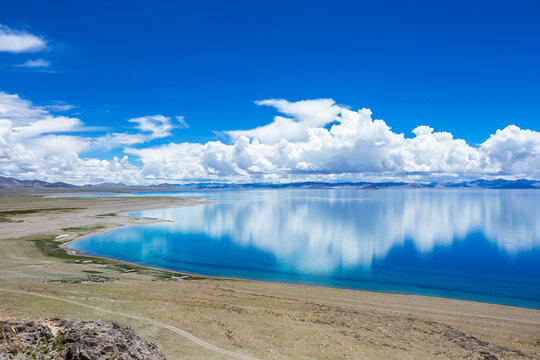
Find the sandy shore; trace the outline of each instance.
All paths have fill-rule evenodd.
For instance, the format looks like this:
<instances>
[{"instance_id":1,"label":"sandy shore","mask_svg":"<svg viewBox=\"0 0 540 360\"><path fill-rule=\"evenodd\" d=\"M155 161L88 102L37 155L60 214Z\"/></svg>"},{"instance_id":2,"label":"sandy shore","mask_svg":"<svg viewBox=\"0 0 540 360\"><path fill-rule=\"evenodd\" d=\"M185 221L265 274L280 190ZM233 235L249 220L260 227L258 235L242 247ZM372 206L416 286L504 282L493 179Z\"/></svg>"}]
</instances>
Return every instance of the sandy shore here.
<instances>
[{"instance_id":1,"label":"sandy shore","mask_svg":"<svg viewBox=\"0 0 540 360\"><path fill-rule=\"evenodd\" d=\"M121 321L134 327L144 338L157 344L170 359L224 359L229 357L198 345L167 330L135 318L123 318L115 313L134 314L182 329L209 343L239 354L267 359L526 359L540 358L540 311L506 306L420 296L400 295L283 284L221 279L204 279L176 282L170 281L170 272L127 265L114 261L66 256L56 252L56 246L93 234L129 226L136 226L162 220L122 216L126 212L148 209L198 205L205 200L156 197L142 198L49 198L8 194L0 197L0 287L23 292L0 292L0 316L15 318L28 318L61 316L88 320L100 318ZM73 301L68 303L26 296L27 291ZM84 303L96 308L80 307L74 303Z\"/></svg>"},{"instance_id":2,"label":"sandy shore","mask_svg":"<svg viewBox=\"0 0 540 360\"><path fill-rule=\"evenodd\" d=\"M120 224L125 227L141 225L164 220L147 218L123 216L122 215L129 212L152 209L156 209L196 205L209 202L203 199L166 197L147 197L141 198L123 197L99 198L86 198L82 197L74 198L46 198L38 196L3 196L0 205L0 211L21 210L41 210L34 213L24 214L24 222L2 222L2 238L17 237L22 237L38 233L58 232L61 228L84 228L100 226L99 230L94 230L93 234L117 229ZM58 209L58 211L50 211L46 209Z\"/></svg>"}]
</instances>

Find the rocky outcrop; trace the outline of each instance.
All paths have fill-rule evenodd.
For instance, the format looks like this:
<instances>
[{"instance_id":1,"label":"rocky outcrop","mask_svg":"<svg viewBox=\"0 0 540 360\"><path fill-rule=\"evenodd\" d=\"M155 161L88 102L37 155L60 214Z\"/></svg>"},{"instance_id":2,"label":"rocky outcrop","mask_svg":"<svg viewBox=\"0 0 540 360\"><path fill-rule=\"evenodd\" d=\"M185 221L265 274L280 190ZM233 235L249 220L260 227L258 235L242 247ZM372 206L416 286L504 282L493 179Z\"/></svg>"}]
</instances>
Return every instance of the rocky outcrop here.
<instances>
[{"instance_id":1,"label":"rocky outcrop","mask_svg":"<svg viewBox=\"0 0 540 360\"><path fill-rule=\"evenodd\" d=\"M113 360L119 359L124 360L165 360L165 356L160 351L157 346L142 339L130 328L116 322L90 321L77 321L58 318L51 320L19 321L0 320L0 360L36 359L65 360L92 360L96 359Z\"/></svg>"}]
</instances>

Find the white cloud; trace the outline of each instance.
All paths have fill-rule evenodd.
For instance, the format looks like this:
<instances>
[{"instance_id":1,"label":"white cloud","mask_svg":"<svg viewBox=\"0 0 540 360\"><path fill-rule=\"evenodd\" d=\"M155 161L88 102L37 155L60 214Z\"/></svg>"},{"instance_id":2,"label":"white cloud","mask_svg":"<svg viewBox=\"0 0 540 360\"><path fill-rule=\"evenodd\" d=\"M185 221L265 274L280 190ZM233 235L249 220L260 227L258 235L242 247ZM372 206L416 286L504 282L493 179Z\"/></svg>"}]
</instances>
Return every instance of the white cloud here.
<instances>
[{"instance_id":1,"label":"white cloud","mask_svg":"<svg viewBox=\"0 0 540 360\"><path fill-rule=\"evenodd\" d=\"M229 131L231 143L212 141L204 144L172 142L157 146L148 146L149 142L171 136L174 129L188 127L182 117L171 118L161 115L144 116L127 120L134 127L130 130L88 137L67 134L87 130L81 120L66 116L54 116L45 106L37 106L15 95L0 92L0 174L19 177L77 182L112 181L140 182L212 180L223 181L365 180L372 181L390 180L417 181L504 177L509 178L540 178L540 133L532 130L524 130L512 125L498 131L478 146L472 146L462 139L455 139L451 133L438 131L424 125L414 128L410 137L395 132L382 120L373 119L370 109L351 110L328 99L289 102L285 100L266 100L257 103L274 107L287 117L278 116L268 125L249 130ZM127 158L108 160L81 158L90 150L106 151L126 147L123 152L142 162L140 167L131 166Z\"/></svg>"},{"instance_id":2,"label":"white cloud","mask_svg":"<svg viewBox=\"0 0 540 360\"><path fill-rule=\"evenodd\" d=\"M5 118L15 125L26 125L39 120L50 115L47 110L37 106L33 105L30 101L20 98L18 94L9 94L0 91L0 119Z\"/></svg>"},{"instance_id":3,"label":"white cloud","mask_svg":"<svg viewBox=\"0 0 540 360\"><path fill-rule=\"evenodd\" d=\"M525 177L540 178L540 132L529 130L524 130L514 125L510 125L501 130L497 130L495 134L490 136L480 147L480 151L485 154L493 171L506 175L521 177Z\"/></svg>"},{"instance_id":4,"label":"white cloud","mask_svg":"<svg viewBox=\"0 0 540 360\"><path fill-rule=\"evenodd\" d=\"M42 106L42 108L50 111L57 112L63 112L71 110L77 107L77 106L65 103L66 102L57 102L50 105L48 105Z\"/></svg>"},{"instance_id":5,"label":"white cloud","mask_svg":"<svg viewBox=\"0 0 540 360\"><path fill-rule=\"evenodd\" d=\"M14 126L13 129L12 136L17 139L26 138L32 138L43 134L47 134L79 131L83 124L79 119L62 116L53 117L51 116L45 116L42 120L38 120L30 124L22 126Z\"/></svg>"},{"instance_id":6,"label":"white cloud","mask_svg":"<svg viewBox=\"0 0 540 360\"><path fill-rule=\"evenodd\" d=\"M91 138L62 134L77 132L87 129L79 119L63 116L55 116L49 113L47 108L34 105L30 102L21 98L17 95L0 92L0 174L22 178L42 179L53 181L66 181L76 183L84 183L102 181L121 181L133 183L141 182L139 169L129 163L127 157L119 158L115 157L111 160L91 159L80 158L80 154L95 147L99 138Z\"/></svg>"},{"instance_id":7,"label":"white cloud","mask_svg":"<svg viewBox=\"0 0 540 360\"><path fill-rule=\"evenodd\" d=\"M140 131L147 132L151 133L152 138L157 138L166 137L171 135L171 130L175 127L170 123L170 118L162 115L156 115L152 116L147 116L138 118L134 118L127 121L136 124L135 128L139 129Z\"/></svg>"},{"instance_id":8,"label":"white cloud","mask_svg":"<svg viewBox=\"0 0 540 360\"><path fill-rule=\"evenodd\" d=\"M508 177L534 177L539 175L540 133L511 126L499 131L479 147L474 147L446 132L437 132L427 126L419 126L413 130L414 136L409 138L394 132L384 121L372 119L370 109L353 110L337 105L331 100L323 99L292 103L282 100L272 100L257 102L264 105L271 105L284 112L290 118L277 117L268 125L253 129L227 132L235 142L229 145L219 141L202 144L170 144L152 148L138 149L126 149L127 153L137 155L143 163L143 173L152 177L169 179L260 180L329 179L380 179L425 180L444 178L481 177L503 176Z\"/></svg>"},{"instance_id":9,"label":"white cloud","mask_svg":"<svg viewBox=\"0 0 540 360\"><path fill-rule=\"evenodd\" d=\"M17 65L15 66L19 67L36 68L50 67L50 61L42 59L28 59L25 63Z\"/></svg>"},{"instance_id":10,"label":"white cloud","mask_svg":"<svg viewBox=\"0 0 540 360\"><path fill-rule=\"evenodd\" d=\"M296 141L304 138L307 129L322 127L334 121L342 109L331 99L305 100L292 103L282 99L272 99L255 102L259 105L263 105L275 107L278 111L292 117L275 116L273 123L248 130L237 130L224 132L234 139L244 136L251 138L256 138L265 143L274 143L284 139L290 141Z\"/></svg>"},{"instance_id":11,"label":"white cloud","mask_svg":"<svg viewBox=\"0 0 540 360\"><path fill-rule=\"evenodd\" d=\"M10 52L14 53L29 52L33 52L43 50L46 46L46 41L42 38L24 31L15 30L3 25L0 25L0 52Z\"/></svg>"},{"instance_id":12,"label":"white cloud","mask_svg":"<svg viewBox=\"0 0 540 360\"><path fill-rule=\"evenodd\" d=\"M95 139L94 145L98 147L103 147L110 149L123 145L132 145L144 143L152 140L172 136L171 130L187 126L182 117L177 117L179 125L173 124L170 117L166 117L162 115L153 115L130 119L129 118L128 122L136 124L134 127L141 132L135 133L114 133L99 137Z\"/></svg>"},{"instance_id":13,"label":"white cloud","mask_svg":"<svg viewBox=\"0 0 540 360\"><path fill-rule=\"evenodd\" d=\"M178 123L178 128L185 129L189 128L189 124L186 122L184 117L182 116L176 116L176 119Z\"/></svg>"}]
</instances>

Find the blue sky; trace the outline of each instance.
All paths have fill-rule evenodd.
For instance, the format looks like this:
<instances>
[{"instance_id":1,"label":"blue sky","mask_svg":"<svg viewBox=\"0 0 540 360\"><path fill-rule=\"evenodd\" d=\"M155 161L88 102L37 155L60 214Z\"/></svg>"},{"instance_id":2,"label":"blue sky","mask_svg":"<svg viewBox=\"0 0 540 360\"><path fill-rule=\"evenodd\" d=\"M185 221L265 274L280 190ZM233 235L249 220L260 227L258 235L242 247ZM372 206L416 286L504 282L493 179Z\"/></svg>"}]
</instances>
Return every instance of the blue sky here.
<instances>
[{"instance_id":1,"label":"blue sky","mask_svg":"<svg viewBox=\"0 0 540 360\"><path fill-rule=\"evenodd\" d=\"M40 48L27 51L0 51L0 91L18 96L36 107L66 104L74 108L54 116L67 116L79 119L86 126L68 130L72 137L96 138L108 133L130 133L130 119L159 114L171 118L173 125L167 136L156 136L128 146L136 150L187 142L203 144L213 140L229 145L238 140L222 131L251 129L269 124L277 114L275 105L259 106L254 101L268 99L285 99L292 103L303 100L331 98L338 104L355 111L364 107L372 110L372 119L382 119L395 133L414 138L413 129L425 124L438 132L447 132L476 149L492 135L510 125L534 132L529 140L528 164L538 161L536 142L540 113L540 45L540 3L536 1L207 1L94 1L90 2L40 1L0 1L0 23L7 32L34 35L46 44ZM536 173L506 169L502 166L463 175L442 167L410 166L388 174L388 166L324 167L299 159L307 164L293 167L279 163L280 173L307 169L316 173L336 173L335 178L351 178L338 174L357 173L353 178L373 177L374 171L384 172L386 177L426 170L427 175L442 173L454 177L489 175L532 176ZM75 151L81 159L95 158L108 160L128 154L129 163L141 168L149 164L143 156L120 146L106 148L88 145ZM20 172L0 167L0 173L26 177L61 178L63 173L50 174L29 169ZM219 170L209 177L233 179L230 169L219 175ZM189 128L174 123L176 116L183 116ZM317 126L329 129L332 122L319 121ZM356 153L339 154L341 163ZM302 121L294 111L288 115L295 121ZM176 180L180 175L168 174L166 180ZM130 181L153 181L144 176ZM254 173L260 173L260 163Z\"/></svg>"}]
</instances>

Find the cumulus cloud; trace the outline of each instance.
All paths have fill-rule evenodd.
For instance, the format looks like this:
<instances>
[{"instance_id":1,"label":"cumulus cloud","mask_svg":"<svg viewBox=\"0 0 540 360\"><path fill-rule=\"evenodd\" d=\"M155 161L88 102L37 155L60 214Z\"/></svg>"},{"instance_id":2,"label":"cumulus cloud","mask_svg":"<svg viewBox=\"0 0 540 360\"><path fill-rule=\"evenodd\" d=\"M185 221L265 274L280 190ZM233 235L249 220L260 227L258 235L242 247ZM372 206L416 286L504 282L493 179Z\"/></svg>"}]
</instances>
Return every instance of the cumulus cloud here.
<instances>
[{"instance_id":1,"label":"cumulus cloud","mask_svg":"<svg viewBox=\"0 0 540 360\"><path fill-rule=\"evenodd\" d=\"M140 177L141 170L131 164L126 156L114 157L110 160L80 157L89 150L94 150L105 144L110 148L147 141L157 138L167 136L174 126L170 124L169 119L160 115L149 117L144 120L140 118L132 120L139 132L131 134L107 134L96 137L75 136L68 134L89 130L82 121L76 118L53 115L50 110L61 111L70 110L72 106L61 103L59 108L55 106L37 106L17 95L0 92L0 174L6 176L41 179L53 181L67 181L75 183L84 183L102 181L122 181L132 183L139 183L143 181Z\"/></svg>"},{"instance_id":2,"label":"cumulus cloud","mask_svg":"<svg viewBox=\"0 0 540 360\"><path fill-rule=\"evenodd\" d=\"M288 180L312 178L323 179L411 179L426 180L444 177L448 178L504 176L509 177L534 177L539 175L540 133L530 130L522 130L513 125L498 131L478 147L473 147L462 139L455 139L451 133L434 131L431 127L423 125L413 129L411 137L396 133L382 120L373 119L370 109L352 110L335 104L334 100L326 99L293 102L272 99L257 104L273 106L288 117L276 116L270 124L249 130L227 131L233 142L228 145L219 141L202 144L185 143L181 144L172 143L158 147L141 149L126 149L128 153L138 156L144 164L143 173L147 176L170 179L255 180Z\"/></svg>"},{"instance_id":3,"label":"cumulus cloud","mask_svg":"<svg viewBox=\"0 0 540 360\"><path fill-rule=\"evenodd\" d=\"M511 175L519 177L527 177L540 178L540 132L529 130L524 130L514 125L510 125L501 130L497 130L495 134L490 136L480 147L480 151L485 154L494 171L504 175Z\"/></svg>"},{"instance_id":4,"label":"cumulus cloud","mask_svg":"<svg viewBox=\"0 0 540 360\"><path fill-rule=\"evenodd\" d=\"M270 99L255 102L259 105L271 106L275 108L280 112L291 117L276 116L273 122L267 125L248 130L244 130L226 131L225 133L234 139L244 136L250 138L256 138L264 143L274 143L284 139L290 141L297 141L304 137L306 130L313 128L323 127L335 120L341 109L332 99L307 100L295 102L291 102L281 99Z\"/></svg>"},{"instance_id":5,"label":"cumulus cloud","mask_svg":"<svg viewBox=\"0 0 540 360\"><path fill-rule=\"evenodd\" d=\"M46 46L46 41L42 38L24 31L16 30L0 24L0 52L22 53L23 52L33 52L43 50Z\"/></svg>"},{"instance_id":6,"label":"cumulus cloud","mask_svg":"<svg viewBox=\"0 0 540 360\"><path fill-rule=\"evenodd\" d=\"M462 139L457 139L449 132L437 131L426 125L416 126L410 136L394 132L383 120L373 119L370 109L352 110L329 99L308 100L293 102L273 99L256 102L261 105L274 107L280 114L267 125L252 129L228 131L230 142L212 141L203 144L170 142L157 146L148 145L152 140L170 137L173 130L189 127L182 117L171 118L161 115L144 116L128 120L131 130L90 137L75 136L67 134L86 129L80 119L50 114L49 108L37 106L17 95L0 93L0 172L4 175L86 182L97 180L139 182L216 180L221 181L365 180L375 181L386 180L422 181L488 177L540 178L540 133L510 125L498 131L478 146L472 146ZM100 149L104 151L122 148L122 159L105 160L81 158L86 151ZM141 162L140 166L131 165L126 155Z\"/></svg>"}]
</instances>

